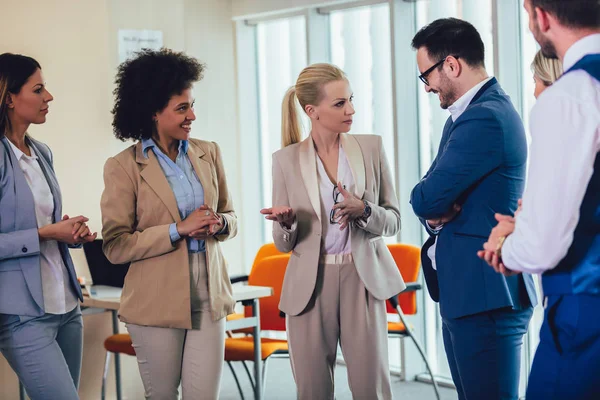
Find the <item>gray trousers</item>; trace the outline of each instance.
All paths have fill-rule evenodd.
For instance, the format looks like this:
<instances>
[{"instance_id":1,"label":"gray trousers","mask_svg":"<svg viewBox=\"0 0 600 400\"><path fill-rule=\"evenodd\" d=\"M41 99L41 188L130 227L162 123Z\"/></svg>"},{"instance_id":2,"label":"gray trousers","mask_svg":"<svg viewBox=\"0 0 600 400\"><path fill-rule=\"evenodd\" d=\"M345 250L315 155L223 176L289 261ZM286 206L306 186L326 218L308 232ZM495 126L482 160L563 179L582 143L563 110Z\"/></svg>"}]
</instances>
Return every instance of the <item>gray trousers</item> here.
<instances>
[{"instance_id":1,"label":"gray trousers","mask_svg":"<svg viewBox=\"0 0 600 400\"><path fill-rule=\"evenodd\" d=\"M211 400L218 398L224 360L225 318L215 322L211 318L205 253L191 253L189 257L190 263L192 318L192 330L146 326L131 324L126 325L136 352L139 369L144 386L146 399L161 400L178 400L178 388L181 383L184 400L206 399Z\"/></svg>"},{"instance_id":2,"label":"gray trousers","mask_svg":"<svg viewBox=\"0 0 600 400\"><path fill-rule=\"evenodd\" d=\"M356 271L351 254L347 255L322 255L314 294L306 310L297 316L287 316L287 330L292 368L300 400L325 400L334 398L334 370L339 342L347 365L349 384L354 399L366 400L385 399L392 399L388 355L387 320L385 302L374 298L366 289Z\"/></svg>"},{"instance_id":3,"label":"gray trousers","mask_svg":"<svg viewBox=\"0 0 600 400\"><path fill-rule=\"evenodd\" d=\"M0 350L22 383L31 400L77 400L82 360L83 344L83 325L81 312L78 305L75 309L65 314L46 314L40 317L34 317L0 314Z\"/></svg>"}]
</instances>

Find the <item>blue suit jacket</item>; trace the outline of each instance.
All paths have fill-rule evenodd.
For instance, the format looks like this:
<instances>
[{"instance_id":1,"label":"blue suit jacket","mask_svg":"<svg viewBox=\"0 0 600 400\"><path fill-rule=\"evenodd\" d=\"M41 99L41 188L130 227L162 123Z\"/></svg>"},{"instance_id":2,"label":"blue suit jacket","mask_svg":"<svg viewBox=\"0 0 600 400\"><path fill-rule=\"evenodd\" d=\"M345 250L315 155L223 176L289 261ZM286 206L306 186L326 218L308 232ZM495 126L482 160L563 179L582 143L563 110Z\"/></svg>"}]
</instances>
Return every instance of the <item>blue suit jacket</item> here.
<instances>
[{"instance_id":1,"label":"blue suit jacket","mask_svg":"<svg viewBox=\"0 0 600 400\"><path fill-rule=\"evenodd\" d=\"M28 316L39 316L44 314L44 308L40 264L40 247L33 195L7 139L3 136L0 140L0 314L10 314ZM53 168L51 151L45 144L27 137L29 143L36 153L54 198L54 221L60 221L62 217L62 201L59 186ZM63 261L68 271L71 283L81 301L81 291L67 244L58 242Z\"/></svg>"},{"instance_id":2,"label":"blue suit jacket","mask_svg":"<svg viewBox=\"0 0 600 400\"><path fill-rule=\"evenodd\" d=\"M422 249L422 264L429 292L434 301L439 301L442 317L455 318L504 307L520 309L535 305L537 301L532 276L525 274L509 277L498 274L476 255L477 251L482 249L492 229L497 224L494 213L513 215L523 191L526 171L527 147L523 125L509 98L501 88L496 79L492 77L479 91L463 114L454 123L450 117L445 126L438 153L426 175L414 188L411 194L411 202L414 212L422 220L441 218L456 202L462 206L461 212L438 233L436 247L436 261L437 271L433 269L427 251L434 241L434 233L427 229L431 236Z\"/></svg>"}]
</instances>

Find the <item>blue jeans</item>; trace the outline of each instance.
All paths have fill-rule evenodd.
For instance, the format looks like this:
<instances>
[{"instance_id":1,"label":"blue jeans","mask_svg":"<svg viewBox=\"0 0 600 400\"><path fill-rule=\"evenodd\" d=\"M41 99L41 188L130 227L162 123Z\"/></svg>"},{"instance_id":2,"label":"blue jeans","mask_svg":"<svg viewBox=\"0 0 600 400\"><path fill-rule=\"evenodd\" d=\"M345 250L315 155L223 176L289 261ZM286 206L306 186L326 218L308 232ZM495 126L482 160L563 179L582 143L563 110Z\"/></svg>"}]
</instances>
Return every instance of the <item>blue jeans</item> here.
<instances>
[{"instance_id":1,"label":"blue jeans","mask_svg":"<svg viewBox=\"0 0 600 400\"><path fill-rule=\"evenodd\" d=\"M519 387L521 352L523 336L526 332L533 312L532 307L524 310L515 310L508 308L504 308L453 319L443 319L443 334L444 344L453 380L457 389L459 400L517 400Z\"/></svg>"},{"instance_id":2,"label":"blue jeans","mask_svg":"<svg viewBox=\"0 0 600 400\"><path fill-rule=\"evenodd\" d=\"M78 400L78 390L82 360L83 342L83 324L80 308L78 305L74 310L62 315L46 314L40 317L35 317L0 314L0 350L23 384L28 395L33 400Z\"/></svg>"}]
</instances>

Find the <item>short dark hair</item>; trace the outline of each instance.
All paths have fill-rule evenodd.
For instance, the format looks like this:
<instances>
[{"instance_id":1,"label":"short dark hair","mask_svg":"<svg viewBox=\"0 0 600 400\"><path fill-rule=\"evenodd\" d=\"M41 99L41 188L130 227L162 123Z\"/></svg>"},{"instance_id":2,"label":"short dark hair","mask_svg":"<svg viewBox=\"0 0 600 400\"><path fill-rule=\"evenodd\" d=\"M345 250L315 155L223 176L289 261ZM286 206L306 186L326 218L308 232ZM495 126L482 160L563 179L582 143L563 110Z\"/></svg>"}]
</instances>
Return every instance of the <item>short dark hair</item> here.
<instances>
[{"instance_id":1,"label":"short dark hair","mask_svg":"<svg viewBox=\"0 0 600 400\"><path fill-rule=\"evenodd\" d=\"M434 21L419 30L412 40L412 47L416 50L425 47L430 58L435 62L439 61L450 55L457 57L463 60L470 66L485 66L485 54L484 45L479 33L473 25L466 21L455 18L442 18Z\"/></svg>"},{"instance_id":2,"label":"short dark hair","mask_svg":"<svg viewBox=\"0 0 600 400\"><path fill-rule=\"evenodd\" d=\"M119 65L115 81L116 87L113 93L115 97L115 103L112 110L113 118L112 124L114 135L123 142L128 139L139 140L150 138L154 131L153 115L166 107L171 97L179 94L191 87L193 83L202 79L205 66L196 59L181 52L176 52L165 48L158 50L145 49L139 52L132 58Z\"/></svg>"},{"instance_id":3,"label":"short dark hair","mask_svg":"<svg viewBox=\"0 0 600 400\"><path fill-rule=\"evenodd\" d=\"M596 0L531 0L531 4L533 8L540 8L556 17L562 25L573 28L600 28L600 1Z\"/></svg>"},{"instance_id":4,"label":"short dark hair","mask_svg":"<svg viewBox=\"0 0 600 400\"><path fill-rule=\"evenodd\" d=\"M36 70L41 68L40 64L33 58L19 54L5 53L0 54L0 137L4 136L7 131L11 128L8 116L8 109L7 100L9 93L18 94L23 86Z\"/></svg>"}]
</instances>

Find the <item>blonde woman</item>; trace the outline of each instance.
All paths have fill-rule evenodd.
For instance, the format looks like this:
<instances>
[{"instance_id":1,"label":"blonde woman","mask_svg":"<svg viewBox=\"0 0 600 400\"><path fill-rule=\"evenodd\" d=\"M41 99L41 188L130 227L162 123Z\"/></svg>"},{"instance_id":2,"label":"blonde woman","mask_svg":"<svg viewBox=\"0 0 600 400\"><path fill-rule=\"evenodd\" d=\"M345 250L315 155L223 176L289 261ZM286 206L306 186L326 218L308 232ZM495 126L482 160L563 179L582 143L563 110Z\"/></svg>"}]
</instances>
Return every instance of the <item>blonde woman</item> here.
<instances>
[{"instance_id":1,"label":"blonde woman","mask_svg":"<svg viewBox=\"0 0 600 400\"><path fill-rule=\"evenodd\" d=\"M544 56L540 50L536 54L532 63L531 68L533 72L535 84L534 95L536 100L542 92L556 81L563 73L562 65L558 59L552 59Z\"/></svg>"},{"instance_id":2,"label":"blonde woman","mask_svg":"<svg viewBox=\"0 0 600 400\"><path fill-rule=\"evenodd\" d=\"M353 397L359 399L392 399L389 373L385 300L406 288L382 236L395 236L400 229L400 214L389 168L380 137L375 135L349 135L354 112L351 87L344 72L331 64L314 64L304 69L283 99L282 149L273 154L273 207L260 210L268 219L274 221L273 238L279 251L292 252L283 284L280 308L287 316L287 329L292 367L300 399L334 399L333 372L339 342L348 368L348 377ZM297 101L310 119L312 126L309 137L301 142Z\"/></svg>"}]
</instances>

